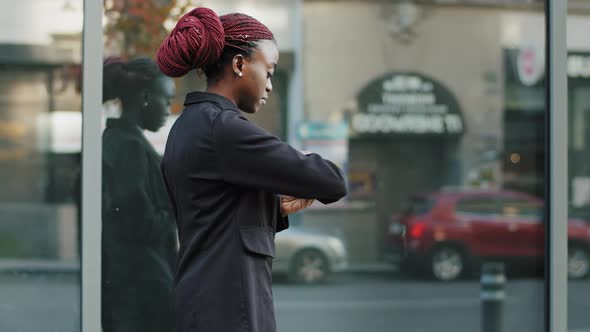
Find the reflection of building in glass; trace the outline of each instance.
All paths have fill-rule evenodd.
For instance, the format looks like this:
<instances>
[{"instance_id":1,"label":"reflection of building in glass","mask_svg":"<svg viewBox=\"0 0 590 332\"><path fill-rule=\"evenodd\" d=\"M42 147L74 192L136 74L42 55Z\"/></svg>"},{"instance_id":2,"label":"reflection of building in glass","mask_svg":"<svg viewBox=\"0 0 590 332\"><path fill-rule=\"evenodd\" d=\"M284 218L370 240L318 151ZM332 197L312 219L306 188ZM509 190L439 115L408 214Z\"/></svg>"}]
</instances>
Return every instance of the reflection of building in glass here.
<instances>
[{"instance_id":1,"label":"reflection of building in glass","mask_svg":"<svg viewBox=\"0 0 590 332\"><path fill-rule=\"evenodd\" d=\"M504 54L505 82L505 111L503 117L503 124L505 132L504 146L502 156L502 168L504 175L504 188L527 192L542 198L544 191L544 144L545 103L545 79L543 78L544 60L543 50L536 50L528 48L520 48L518 49L505 49Z\"/></svg>"},{"instance_id":2,"label":"reflection of building in glass","mask_svg":"<svg viewBox=\"0 0 590 332\"><path fill-rule=\"evenodd\" d=\"M0 194L0 199L3 203L3 215L2 232L7 238L18 237L25 224L32 228L29 236L37 240L22 241L18 246L7 247L1 255L11 257L73 257L77 255L74 241L59 242L59 238L66 239L66 235L76 231L74 210L70 204L74 199L73 185L79 169L80 133L71 137L67 127L71 124L70 118L79 119L81 107L79 88L80 68L79 63L80 57L70 48L32 44L0 44L0 86L0 173L4 174ZM80 126L74 121L74 129L80 130ZM22 203L27 203L27 208L23 210ZM47 205L55 203L60 205Z\"/></svg>"},{"instance_id":3,"label":"reflection of building in glass","mask_svg":"<svg viewBox=\"0 0 590 332\"><path fill-rule=\"evenodd\" d=\"M324 231L339 229L348 242L352 264L379 260L383 237L390 218L411 195L441 190L448 186L509 189L530 193L540 197L544 196L544 124L545 108L543 71L544 65L544 20L541 6L537 11L521 12L490 10L490 6L511 6L510 2L493 2L470 6L417 5L415 21L404 36L391 36L392 26L400 28L399 5L357 1L325 2L304 2L305 33L303 42L305 114L306 121L333 123L335 119L345 119L350 127L347 167L351 196L339 209L310 210L304 214L304 225ZM579 57L570 59L570 72L575 68L583 74L586 62ZM433 97L431 84L436 89L444 88L452 98ZM583 22L577 22L573 34L587 29Z\"/></svg>"},{"instance_id":4,"label":"reflection of building in glass","mask_svg":"<svg viewBox=\"0 0 590 332\"><path fill-rule=\"evenodd\" d=\"M219 12L245 11L268 23L277 36L281 53L274 81L274 92L266 109L250 118L281 138L288 139L298 147L319 152L341 164L347 173L352 196L336 206L304 213L305 226L325 230L342 228L320 220L359 220L365 224L366 240L349 239L350 245L364 251L357 256L375 260L390 215L399 210L409 196L450 186L493 187L513 189L543 196L543 139L544 103L542 7L523 6L537 10L519 13L508 10L490 10L490 6L511 6L511 1L468 4L461 6L437 5L435 1L430 3L398 5L359 1L303 1L300 6L285 2L259 2L265 6L243 7L241 1L203 2ZM70 112L80 110L80 105L68 105L68 96L74 93L73 67L57 63L79 64L79 34L60 33L53 36L54 49L70 49L68 60L52 61L53 69L44 72L53 77L53 89L59 93L46 95L46 113L38 117L44 125L34 129L37 136L49 135L50 139L39 139L41 151L54 151L44 157L49 170L45 175L9 182L5 188L12 198L35 186L22 186L26 181L44 184L44 198L55 201L68 200L72 170L78 167L77 155L70 148L81 143L68 142L68 133L79 133L80 120L70 117ZM585 95L583 88L588 65L584 53L570 55L571 108L583 109ZM590 199L583 162L570 171L574 204L582 205ZM585 153L583 111L578 111L572 121L572 157L584 160ZM178 96L173 106L175 113L180 112L185 92L204 88L194 74L177 81ZM8 120L0 125L6 139L14 140L30 130L19 121L15 128ZM161 153L167 130L149 136ZM19 148L0 150L1 160L25 151ZM318 128L333 130L326 136L318 135ZM53 57L53 51L43 54L43 62ZM61 129L50 136L52 123ZM571 34L584 30L582 22L579 28L571 29ZM341 137L339 127L348 129ZM45 85L52 80L39 78ZM107 52L115 52L116 48L107 48ZM316 221L315 213L323 216ZM306 136L301 130L310 129Z\"/></svg>"},{"instance_id":5,"label":"reflection of building in glass","mask_svg":"<svg viewBox=\"0 0 590 332\"><path fill-rule=\"evenodd\" d=\"M431 199L416 194L443 190L442 199L458 192L468 198L456 205L455 213L461 217L478 217L475 233L463 226L464 239L476 239L475 244L490 244L505 256L518 256L515 251L534 247L540 257L559 246L545 244L539 206L547 202L535 199L532 210L527 202L494 197L483 202L469 196L481 192L544 195L546 152L545 6L550 2L540 0L402 0L396 1L334 0L108 0L104 6L118 7L109 14L125 18L138 14L124 5L153 8L171 3L198 3L222 14L237 11L253 15L272 28L280 47L280 61L273 82L274 90L267 106L250 119L298 148L317 152L341 165L346 173L351 195L330 207L318 204L290 219L293 235L277 241L277 270L321 276L323 260L335 246L342 254L329 264L340 265L346 258L351 268L384 266L369 264L383 261L388 253L384 237L407 232L411 241L431 232L435 241L451 238L450 228L467 224L458 218L440 228L441 217L424 224L424 211L434 211ZM2 274L2 285L15 295L0 301L5 329L78 331L80 314L76 212L71 189L78 171L81 148L81 96L79 90L82 27L84 0L24 0L0 3L3 26L0 33L0 270L8 271L15 260L27 270L43 259L42 269L63 271L65 265L73 272L32 278L32 274ZM370 331L417 328L428 331L457 330L457 318L462 320L459 330L471 331L479 329L479 315L464 315L468 311L479 310L479 294L471 292L475 279L441 286L410 279L401 280L395 275L353 274L335 277L335 284L295 289L276 281L280 330L359 329ZM571 231L577 229L585 238L590 217L589 110L590 98L590 45L588 41L590 0L572 0L568 2L569 150L568 184L570 203L568 272L589 272L588 247L574 244ZM524 267L527 277L509 280L506 330L539 331L545 326L546 306L556 300L545 296L546 275L528 276L538 265ZM128 54L154 56L162 16L142 12L132 27L122 25L105 34L105 56ZM180 113L186 92L205 88L196 72L176 81L178 93L168 125L158 133L145 133L161 154L171 124ZM587 299L584 282L571 283L569 325L578 329L589 326L583 305ZM452 273L447 264L464 254L442 246L417 260L424 267L433 262ZM298 247L320 248L281 262L280 245L292 245L296 236ZM455 102L434 95L435 85L445 89ZM14 313L45 312L35 320ZM447 203L436 210L452 218ZM98 109L84 111L101 113L107 118L117 114ZM85 243L85 251L92 253L95 238ZM363 104L363 93L369 90L376 94ZM135 37L150 35L149 43ZM51 306L38 299L52 298ZM125 37L109 39L110 32ZM85 269L98 267L85 261ZM93 304L100 299L88 296Z\"/></svg>"},{"instance_id":6,"label":"reflection of building in glass","mask_svg":"<svg viewBox=\"0 0 590 332\"><path fill-rule=\"evenodd\" d=\"M340 3L336 6L328 2L310 3L304 5L306 31L315 31L304 35L304 59L306 116L315 121L328 121L333 113L344 113L343 117L350 121L349 153L348 157L349 181L352 191L348 206L334 213L341 217L330 217L342 227L350 249L351 264L379 260L384 235L390 218L411 195L434 191L449 186L501 186L498 157L503 137L501 122L502 82L498 79L502 67L501 48L502 13L464 7L428 6L417 24L411 28L415 35L411 41L393 38L389 32L392 22L389 13L395 14L395 6L376 3L352 2ZM303 217L307 224L320 224L328 212L310 211ZM363 224L362 235L352 233ZM345 22L356 21L354 27ZM469 33L464 32L464 27L470 27Z\"/></svg>"},{"instance_id":7,"label":"reflection of building in glass","mask_svg":"<svg viewBox=\"0 0 590 332\"><path fill-rule=\"evenodd\" d=\"M546 93L545 89L546 79L542 65L533 79L527 78L527 62L535 61L529 56L524 56L527 60L524 64L521 60L527 49L506 49L505 54L506 83L504 125L506 138L504 144L503 168L506 188L529 192L538 196L542 196L544 189L543 167L545 155L543 145L544 140L545 102ZM578 214L588 215L590 204L590 165L587 161L590 153L590 132L588 128L590 120L587 114L590 108L590 53L577 50L569 52L567 61L568 71L569 108L570 112L569 124L569 157L568 184L571 208ZM543 62L542 56L536 55L536 62Z\"/></svg>"}]
</instances>

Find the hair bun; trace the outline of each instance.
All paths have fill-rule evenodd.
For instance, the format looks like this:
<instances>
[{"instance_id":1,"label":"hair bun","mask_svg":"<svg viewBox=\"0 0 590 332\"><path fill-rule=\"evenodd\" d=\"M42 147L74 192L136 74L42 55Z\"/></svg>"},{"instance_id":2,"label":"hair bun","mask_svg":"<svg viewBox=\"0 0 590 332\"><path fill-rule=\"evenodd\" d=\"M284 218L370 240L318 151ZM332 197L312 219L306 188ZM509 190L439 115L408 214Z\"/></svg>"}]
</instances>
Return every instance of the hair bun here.
<instances>
[{"instance_id":1,"label":"hair bun","mask_svg":"<svg viewBox=\"0 0 590 332\"><path fill-rule=\"evenodd\" d=\"M165 75L172 77L179 77L184 75L193 69L202 67L216 62L221 57L225 44L225 33L221 22L217 14L211 9L201 7L192 10L183 16L178 22L168 37L164 40L159 49L157 55L157 62L160 69Z\"/></svg>"},{"instance_id":2,"label":"hair bun","mask_svg":"<svg viewBox=\"0 0 590 332\"><path fill-rule=\"evenodd\" d=\"M125 79L125 63L123 59L116 57L110 57L105 59L103 63L103 102L110 100L115 99L120 97L122 83Z\"/></svg>"}]
</instances>

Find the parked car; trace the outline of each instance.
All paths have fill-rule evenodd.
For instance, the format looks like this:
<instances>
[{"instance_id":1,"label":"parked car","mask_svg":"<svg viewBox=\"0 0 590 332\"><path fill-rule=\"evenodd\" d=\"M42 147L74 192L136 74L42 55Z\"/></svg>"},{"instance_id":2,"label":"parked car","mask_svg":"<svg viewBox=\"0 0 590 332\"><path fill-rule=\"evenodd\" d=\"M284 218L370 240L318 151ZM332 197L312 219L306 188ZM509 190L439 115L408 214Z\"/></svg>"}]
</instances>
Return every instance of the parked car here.
<instances>
[{"instance_id":1,"label":"parked car","mask_svg":"<svg viewBox=\"0 0 590 332\"><path fill-rule=\"evenodd\" d=\"M314 233L293 227L276 234L275 242L276 244L276 255L273 261L273 272L278 273L287 273L290 280L297 283L312 284L323 282L333 272L343 271L347 266L347 252L343 241L338 237L327 235Z\"/></svg>"},{"instance_id":2,"label":"parked car","mask_svg":"<svg viewBox=\"0 0 590 332\"><path fill-rule=\"evenodd\" d=\"M543 261L545 242L543 207L543 201L535 197L522 193L506 191L458 191L456 192L438 192L412 198L401 213L392 217L387 236L389 243L400 252L402 270L417 270L428 273L438 280L447 281L459 278L478 262L489 260L513 262L521 259ZM572 279L586 278L590 273L590 221L570 217L568 224L568 276Z\"/></svg>"}]
</instances>

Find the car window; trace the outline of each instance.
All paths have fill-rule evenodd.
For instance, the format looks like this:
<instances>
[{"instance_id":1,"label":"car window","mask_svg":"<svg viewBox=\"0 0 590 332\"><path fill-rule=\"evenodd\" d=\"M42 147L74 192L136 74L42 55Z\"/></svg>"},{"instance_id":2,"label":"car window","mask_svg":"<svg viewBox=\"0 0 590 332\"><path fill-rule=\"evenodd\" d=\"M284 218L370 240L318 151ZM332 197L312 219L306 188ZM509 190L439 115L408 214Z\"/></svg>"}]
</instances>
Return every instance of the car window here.
<instances>
[{"instance_id":1,"label":"car window","mask_svg":"<svg viewBox=\"0 0 590 332\"><path fill-rule=\"evenodd\" d=\"M456 206L456 213L472 214L487 215L495 215L500 214L499 206L496 198L491 196L480 196L476 197L463 198L457 202Z\"/></svg>"},{"instance_id":2,"label":"car window","mask_svg":"<svg viewBox=\"0 0 590 332\"><path fill-rule=\"evenodd\" d=\"M433 207L435 203L433 199L424 197L413 197L408 200L402 210L402 214L407 215L411 214L414 215L422 215L428 213Z\"/></svg>"},{"instance_id":3,"label":"car window","mask_svg":"<svg viewBox=\"0 0 590 332\"><path fill-rule=\"evenodd\" d=\"M508 217L531 218L537 218L541 220L543 215L542 204L533 200L517 197L504 197L500 199L500 203L503 215Z\"/></svg>"}]
</instances>

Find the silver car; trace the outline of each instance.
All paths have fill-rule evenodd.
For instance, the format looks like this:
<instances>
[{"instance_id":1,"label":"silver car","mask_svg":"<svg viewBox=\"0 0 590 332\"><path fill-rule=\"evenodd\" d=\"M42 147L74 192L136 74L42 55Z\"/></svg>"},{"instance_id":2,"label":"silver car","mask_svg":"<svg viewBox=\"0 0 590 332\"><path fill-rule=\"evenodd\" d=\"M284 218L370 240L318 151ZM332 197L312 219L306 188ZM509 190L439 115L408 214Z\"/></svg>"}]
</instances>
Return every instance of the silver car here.
<instances>
[{"instance_id":1,"label":"silver car","mask_svg":"<svg viewBox=\"0 0 590 332\"><path fill-rule=\"evenodd\" d=\"M295 282L309 284L323 282L330 273L342 271L346 269L348 264L347 259L347 252L343 241L339 238L334 236L314 233L293 227L276 234L275 240L276 246L276 256L273 262L273 272L278 273L287 273L290 279Z\"/></svg>"}]
</instances>

